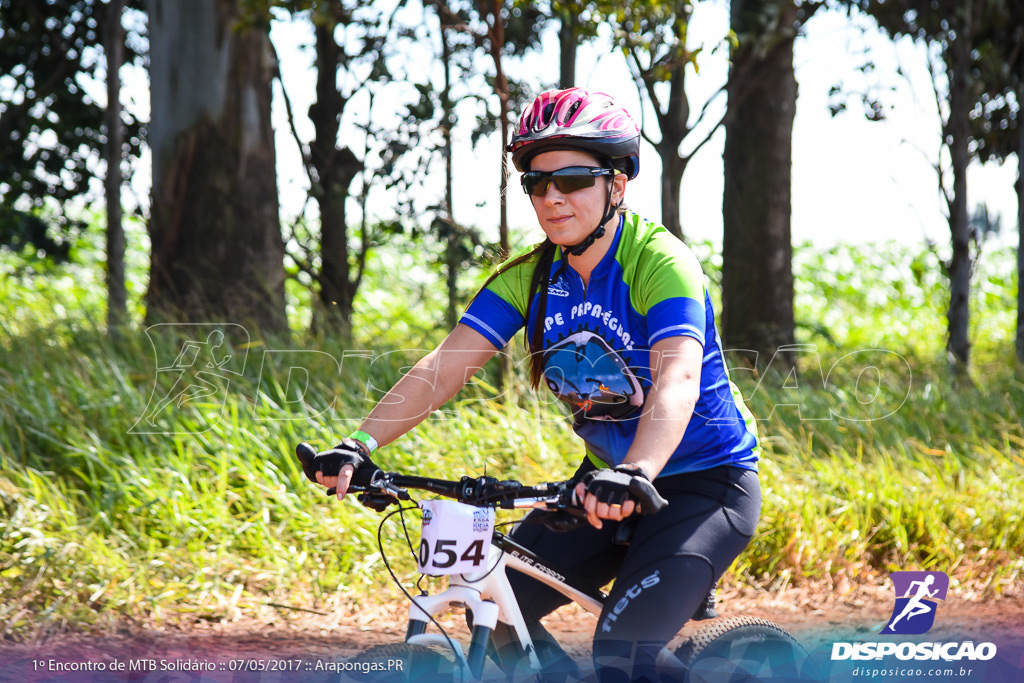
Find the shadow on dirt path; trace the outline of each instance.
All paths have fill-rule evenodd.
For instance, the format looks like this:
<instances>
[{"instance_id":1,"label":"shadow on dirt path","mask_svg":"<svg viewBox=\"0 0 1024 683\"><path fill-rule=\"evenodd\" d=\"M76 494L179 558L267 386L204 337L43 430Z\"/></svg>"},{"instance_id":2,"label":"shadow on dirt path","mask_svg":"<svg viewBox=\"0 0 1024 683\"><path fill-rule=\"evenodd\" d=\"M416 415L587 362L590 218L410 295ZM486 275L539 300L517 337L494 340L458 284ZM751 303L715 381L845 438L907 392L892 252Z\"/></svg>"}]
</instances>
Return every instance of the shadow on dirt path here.
<instances>
[{"instance_id":1,"label":"shadow on dirt path","mask_svg":"<svg viewBox=\"0 0 1024 683\"><path fill-rule=\"evenodd\" d=\"M400 641L404 635L406 607L395 603L340 611L332 614L279 614L277 619L239 619L223 623L197 623L186 627L122 630L116 634L61 634L36 643L0 643L0 680L27 683L120 683L125 681L156 682L255 683L338 680L332 665L371 646ZM842 599L831 598L818 604L808 597L812 592L783 591L775 594L723 594L718 607L722 616L752 615L767 618L788 628L809 651L827 654L833 643L884 640L878 635L893 611L891 599L882 592L870 595L859 590ZM1001 650L1013 657L1024 651L1024 597L971 600L952 596L941 607L928 641L999 641ZM571 605L551 615L545 623L573 656L586 662L596 618ZM452 614L441 621L453 636L464 638L466 631L462 615ZM702 625L690 623L682 633L680 639ZM1024 661L1010 662L1017 667L1024 682Z\"/></svg>"}]
</instances>

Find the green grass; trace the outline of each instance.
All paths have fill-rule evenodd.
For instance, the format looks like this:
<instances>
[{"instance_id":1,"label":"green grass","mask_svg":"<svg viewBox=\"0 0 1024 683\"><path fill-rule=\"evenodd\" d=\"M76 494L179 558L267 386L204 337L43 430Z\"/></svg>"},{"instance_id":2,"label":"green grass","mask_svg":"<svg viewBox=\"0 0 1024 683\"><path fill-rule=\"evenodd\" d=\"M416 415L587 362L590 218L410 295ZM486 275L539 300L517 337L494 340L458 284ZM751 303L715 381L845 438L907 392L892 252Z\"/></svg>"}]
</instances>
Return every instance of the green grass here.
<instances>
[{"instance_id":1,"label":"green grass","mask_svg":"<svg viewBox=\"0 0 1024 683\"><path fill-rule=\"evenodd\" d=\"M218 384L215 395L161 411L154 429L139 421L174 381L155 371L177 357L183 338L135 329L114 342L104 332L102 271L94 250L83 250L79 264L31 273L16 270L12 257L0 255L0 636L21 639L67 630L109 629L133 621L159 626L176 620L221 620L273 603L314 610L365 598L372 586L393 597L376 548L377 512L326 498L304 479L291 453L300 439L327 445L346 432L411 359L441 338L442 290L425 270L398 288L387 272L415 270L413 257L383 252L359 308L357 342L369 355L353 358L331 341L232 339L230 384ZM1024 387L1013 368L1014 295L1010 252L989 253L974 281L974 388L954 387L947 375L944 354L944 295L934 256L894 246L800 250L796 253L800 362L798 378L735 372L764 435L764 506L759 536L733 567L729 581L769 587L804 581L864 580L898 568L939 569L988 596L1024 581L1024 528L1018 493L1024 486ZM446 475L489 473L531 481L568 476L582 449L546 396L518 393L496 402L490 373L458 400L380 455L382 464L411 473ZM146 264L132 264L132 310L138 320ZM408 573L397 523L387 527L393 555ZM301 288L290 287L290 313L299 322L305 309ZM710 247L697 247L710 264Z\"/></svg>"}]
</instances>

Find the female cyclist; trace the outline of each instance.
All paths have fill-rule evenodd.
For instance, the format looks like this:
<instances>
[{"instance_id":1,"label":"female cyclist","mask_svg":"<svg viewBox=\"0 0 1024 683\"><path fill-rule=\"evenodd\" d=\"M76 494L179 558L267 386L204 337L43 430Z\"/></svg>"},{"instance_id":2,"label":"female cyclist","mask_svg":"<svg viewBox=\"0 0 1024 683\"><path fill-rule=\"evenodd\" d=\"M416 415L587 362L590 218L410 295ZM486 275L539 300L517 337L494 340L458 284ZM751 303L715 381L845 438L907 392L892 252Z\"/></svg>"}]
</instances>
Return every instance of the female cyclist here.
<instances>
[{"instance_id":1,"label":"female cyclist","mask_svg":"<svg viewBox=\"0 0 1024 683\"><path fill-rule=\"evenodd\" d=\"M546 239L535 248L503 264L479 292L449 336L402 377L353 434L306 466L306 476L344 496L350 482L366 483L377 469L370 453L400 437L454 396L472 374L525 327L533 386L543 383L572 408L575 429L587 450L574 479L589 523L575 528L535 512L528 516L545 524L520 524L513 536L560 569L599 588L615 580L594 637L594 663L601 681L656 681L656 655L702 605L716 581L749 542L759 517L758 446L753 420L728 377L701 268L690 250L666 229L622 208L627 184L639 171L639 129L630 114L605 94L576 88L543 93L524 111L509 148ZM509 572L520 603L538 643L551 643L539 619L568 601L557 592L515 572ZM619 526L636 511L639 515L628 546L615 537ZM572 665L551 645L544 652L547 662Z\"/></svg>"}]
</instances>

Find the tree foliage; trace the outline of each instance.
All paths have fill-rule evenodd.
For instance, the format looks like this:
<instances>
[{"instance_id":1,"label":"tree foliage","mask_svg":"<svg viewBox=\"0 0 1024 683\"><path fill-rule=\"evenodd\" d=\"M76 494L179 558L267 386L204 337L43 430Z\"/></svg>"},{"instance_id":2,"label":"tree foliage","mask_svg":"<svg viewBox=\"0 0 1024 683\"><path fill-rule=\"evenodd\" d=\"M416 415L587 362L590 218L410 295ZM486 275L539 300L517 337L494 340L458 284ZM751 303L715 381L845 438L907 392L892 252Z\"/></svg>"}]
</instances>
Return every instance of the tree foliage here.
<instances>
[{"instance_id":1,"label":"tree foliage","mask_svg":"<svg viewBox=\"0 0 1024 683\"><path fill-rule=\"evenodd\" d=\"M634 75L642 98L651 104L657 124L657 132L644 127L643 135L656 149L662 164L661 195L661 222L674 234L682 238L683 233L680 220L680 184L687 164L692 155L682 155L681 145L692 129L690 98L686 90L687 68L695 69L700 48L691 51L687 44L687 36L694 5L688 1L647 0L642 2L619 3L601 2L602 15L613 25L616 44L622 51Z\"/></svg>"},{"instance_id":2,"label":"tree foliage","mask_svg":"<svg viewBox=\"0 0 1024 683\"><path fill-rule=\"evenodd\" d=\"M455 326L461 301L458 283L459 274L479 260L483 240L479 229L459 222L455 216L454 201L455 194L453 137L458 124L457 109L460 103L473 101L476 92L463 82L473 74L475 42L468 32L458 30L446 5L437 2L429 7L435 13L437 33L435 43L441 70L441 83L436 85L433 78L415 85L420 99L408 105L402 125L417 142L415 146L426 151L419 169L424 177L439 160L443 164L444 184L443 196L431 205L427 211L434 214L427 231L414 229L414 237L432 237L442 246L441 253L435 260L441 267L446 282L447 304L445 318L448 329Z\"/></svg>"},{"instance_id":3,"label":"tree foliage","mask_svg":"<svg viewBox=\"0 0 1024 683\"><path fill-rule=\"evenodd\" d=\"M1018 231L1017 276L1018 285L1015 351L1018 363L1024 365L1024 260L1024 108L1024 8L1024 4L1017 2L1003 5L1001 14L984 31L985 44L988 48L979 55L979 70L986 85L972 121L977 157L983 161L1003 161L1016 154L1018 173L1016 189L1018 203L1017 226Z\"/></svg>"},{"instance_id":4,"label":"tree foliage","mask_svg":"<svg viewBox=\"0 0 1024 683\"><path fill-rule=\"evenodd\" d=\"M1020 153L1022 94L1024 90L1024 3L1010 2L997 7L990 22L979 31L979 47L976 57L976 69L982 88L972 115L972 132L973 148L980 162L1003 161Z\"/></svg>"},{"instance_id":5,"label":"tree foliage","mask_svg":"<svg viewBox=\"0 0 1024 683\"><path fill-rule=\"evenodd\" d=\"M343 318L349 317L370 248L393 232L415 224L447 267L451 303L457 299L453 278L483 248L477 235L453 216L452 131L470 131L473 144L504 142L515 114L540 90L573 84L575 46L594 37L607 23L656 121L643 132L663 160L663 223L680 234L679 182L690 158L706 143L719 122L703 120L724 109L691 102L685 87L703 54L713 47L688 45L689 23L695 4L684 0L541 0L394 0L390 3L313 0L233 0L233 30L263 30L283 11L309 19L319 38L318 65L323 71L315 105L307 112L317 131L313 140L299 140L310 179L310 204L316 203L321 224L305 216L295 228L291 257L316 283L325 310L337 303ZM110 5L102 0L0 0L0 185L0 241L34 252L67 255L73 224L62 210L100 186L103 147L108 141L101 93L105 67L102 42ZM972 225L965 207L965 167L970 161L1021 157L1020 106L1024 92L1024 4L1005 0L831 0L870 14L890 36L909 36L930 45L943 128L939 182L949 205L953 253L946 267L956 284L950 306L951 354L966 358L966 335L952 330L963 321L964 285L972 267ZM795 9L797 27L822 3L816 0L737 3L761 7L764 21L741 25L721 43L736 46L728 88L730 109L744 100L746 67L793 37L780 29L783 10ZM518 62L538 49L552 26L560 37L560 67L516 80ZM148 130L128 109L122 118L127 133L122 159L136 159ZM479 153L496 164L493 182L478 178L474 191L491 184L503 205L509 176L496 146ZM436 174L441 162L446 166L445 196L411 202L412 189ZM129 27L127 60L143 65L148 46L133 25L134 0L121 20ZM426 44L434 47L434 62L403 72L404 48L413 45L420 56ZM399 25L398 10L411 8L439 20ZM395 216L375 216L372 203L386 189ZM436 78L442 61L451 69L443 84ZM501 240L509 244L503 210ZM157 266L166 266L155 239Z\"/></svg>"},{"instance_id":6,"label":"tree foliage","mask_svg":"<svg viewBox=\"0 0 1024 683\"><path fill-rule=\"evenodd\" d=\"M97 162L108 139L104 118L104 104L96 98L105 77L106 62L101 46L106 21L122 21L121 15L108 16L107 5L97 0L48 0L44 2L0 0L0 195L0 245L30 244L37 250L59 257L67 254L67 232L81 226L63 210L71 200L88 196L94 190L93 181L102 178L102 166ZM126 133L124 159L138 159L143 142L144 125L128 110L122 114ZM141 66L144 45L136 32L127 45L126 60ZM40 220L47 224L47 230L40 230ZM48 212L41 211L49 203Z\"/></svg>"},{"instance_id":7,"label":"tree foliage","mask_svg":"<svg viewBox=\"0 0 1024 683\"><path fill-rule=\"evenodd\" d=\"M636 81L642 99L650 103L657 126L644 126L643 136L656 149L662 164L661 189L661 221L673 234L682 237L680 192L682 179L689 162L711 139L726 115L710 106L726 89L725 85L707 101L694 103L688 91L688 79L698 72L699 60L704 52L737 44L735 34L723 35L714 45L689 45L688 38L695 3L690 0L647 0L624 3L597 0L596 8L613 29L615 44L623 53ZM745 70L734 70L730 78L740 78ZM734 97L730 97L723 111L733 106Z\"/></svg>"},{"instance_id":8,"label":"tree foliage","mask_svg":"<svg viewBox=\"0 0 1024 683\"><path fill-rule=\"evenodd\" d=\"M365 272L367 257L374 245L385 240L401 226L399 220L370 221L367 205L374 190L400 188L405 171L403 163L412 148L403 134L394 128L396 118L392 99L380 97L403 79L397 57L415 35L412 27L402 25L395 17L408 4L403 0L385 9L378 4L292 0L268 3L264 0L247 0L257 13L267 11L287 21L309 22L313 30L312 45L316 76L315 99L304 114L314 130L312 140L303 139L298 131L302 113L293 106L290 81L279 69L276 76L282 87L290 129L301 155L309 186L307 205L288 231L287 248L294 275L302 272L313 285L314 303L313 329L349 337L353 305ZM314 217L307 210L312 203L317 207ZM360 208L358 220L352 208Z\"/></svg>"},{"instance_id":9,"label":"tree foliage","mask_svg":"<svg viewBox=\"0 0 1024 683\"><path fill-rule=\"evenodd\" d=\"M486 77L494 97L484 99L487 108L474 133L474 141L480 140L484 135L494 132L498 133L500 166L497 188L499 203L499 242L503 252L508 252L510 245L507 209L508 179L508 164L504 149L510 137L511 116L514 110L521 110L519 103L530 98L524 88L511 79L507 72L506 57L520 57L539 45L540 30L546 20L546 15L533 3L521 0L474 0L465 3L451 0L435 0L433 3L443 23L453 30L468 33L476 47L489 61Z\"/></svg>"},{"instance_id":10,"label":"tree foliage","mask_svg":"<svg viewBox=\"0 0 1024 683\"><path fill-rule=\"evenodd\" d=\"M559 48L559 73L558 88L564 89L576 86L576 66L578 49L582 43L592 40L597 37L601 24L600 15L596 13L596 2L584 0L551 0L548 13L558 24Z\"/></svg>"},{"instance_id":11,"label":"tree foliage","mask_svg":"<svg viewBox=\"0 0 1024 683\"><path fill-rule=\"evenodd\" d=\"M873 18L884 32L893 37L907 36L927 46L938 59L929 64L942 124L941 146L944 151L936 165L938 184L947 204L950 231L951 255L944 265L950 280L947 347L951 364L957 375L966 378L970 358L969 307L970 280L977 252L978 232L972 228L967 203L967 169L970 162L992 154L999 144L997 130L1008 127L1008 116L1000 116L1001 107L991 105L1011 91L1017 78L998 62L1018 50L1010 46L1022 37L1007 21L1020 13L1016 0L844 0L844 4L855 7Z\"/></svg>"}]
</instances>

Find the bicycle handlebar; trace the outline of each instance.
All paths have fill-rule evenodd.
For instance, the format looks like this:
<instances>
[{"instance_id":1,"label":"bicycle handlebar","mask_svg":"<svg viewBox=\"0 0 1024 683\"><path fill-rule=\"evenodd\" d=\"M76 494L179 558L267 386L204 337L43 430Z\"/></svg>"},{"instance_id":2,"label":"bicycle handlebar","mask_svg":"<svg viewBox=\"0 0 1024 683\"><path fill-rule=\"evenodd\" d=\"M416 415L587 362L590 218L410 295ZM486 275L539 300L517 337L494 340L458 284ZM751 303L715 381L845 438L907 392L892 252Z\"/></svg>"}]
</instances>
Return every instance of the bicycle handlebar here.
<instances>
[{"instance_id":1,"label":"bicycle handlebar","mask_svg":"<svg viewBox=\"0 0 1024 683\"><path fill-rule=\"evenodd\" d=\"M516 502L546 502L548 509L580 509L569 481L545 483L528 487L515 480L501 480L487 476L473 477L463 476L458 481L388 472L378 471L367 486L350 485L347 491L358 493L360 502L380 509L397 500L411 500L407 489L423 490L479 507L500 507L508 509L517 507ZM296 450L300 460L310 459L316 455L315 449L307 443L301 443ZM337 491L334 487L327 489L327 495L335 495Z\"/></svg>"},{"instance_id":2,"label":"bicycle handlebar","mask_svg":"<svg viewBox=\"0 0 1024 683\"><path fill-rule=\"evenodd\" d=\"M457 481L380 471L367 486L350 486L350 491L366 494L383 493L401 500L409 499L406 489L414 489L426 491L479 507L491 507L514 508L517 502L558 499L571 490L567 481L546 483L533 486L526 486L515 480L501 480L488 476L473 477L463 476ZM560 502L566 504L574 502L568 499Z\"/></svg>"},{"instance_id":3,"label":"bicycle handlebar","mask_svg":"<svg viewBox=\"0 0 1024 683\"><path fill-rule=\"evenodd\" d=\"M400 500L411 500L406 489L413 488L427 491L478 507L499 507L509 509L520 507L542 507L548 510L569 512L574 515L584 514L571 481L551 482L527 487L516 480L500 480L488 476L474 477L464 476L458 481L408 475L378 470L367 485L350 485L348 490L358 493L358 502L379 511ZM635 479L629 481L629 491L642 503L638 514L654 514L668 504L648 481ZM307 443L301 443L295 450L301 462L311 462L316 455L315 449ZM326 495L336 495L336 488L329 488ZM527 501L528 505L516 504Z\"/></svg>"}]
</instances>

